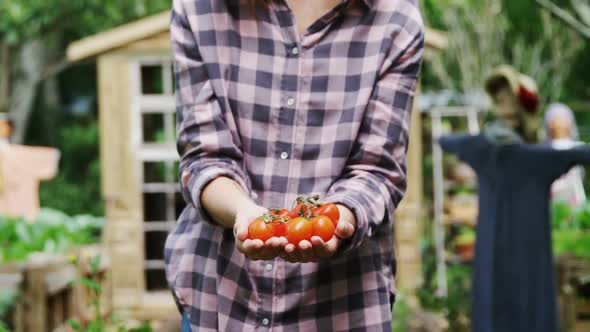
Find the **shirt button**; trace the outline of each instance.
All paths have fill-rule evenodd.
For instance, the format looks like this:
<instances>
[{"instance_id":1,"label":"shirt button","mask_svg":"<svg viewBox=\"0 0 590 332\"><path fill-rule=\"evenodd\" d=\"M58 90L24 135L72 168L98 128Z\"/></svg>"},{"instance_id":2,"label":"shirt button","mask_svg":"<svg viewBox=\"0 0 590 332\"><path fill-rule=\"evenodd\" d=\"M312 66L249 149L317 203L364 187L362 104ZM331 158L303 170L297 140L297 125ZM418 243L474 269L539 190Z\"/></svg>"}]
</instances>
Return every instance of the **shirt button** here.
<instances>
[{"instance_id":1,"label":"shirt button","mask_svg":"<svg viewBox=\"0 0 590 332\"><path fill-rule=\"evenodd\" d=\"M267 271L271 271L273 268L272 264L270 263L266 264L266 267L265 267Z\"/></svg>"},{"instance_id":2,"label":"shirt button","mask_svg":"<svg viewBox=\"0 0 590 332\"><path fill-rule=\"evenodd\" d=\"M268 318L264 318L262 321L262 324L266 326L268 325L270 321L269 320Z\"/></svg>"},{"instance_id":3,"label":"shirt button","mask_svg":"<svg viewBox=\"0 0 590 332\"><path fill-rule=\"evenodd\" d=\"M292 52L293 55L298 55L300 51L298 47L294 47L291 52Z\"/></svg>"},{"instance_id":4,"label":"shirt button","mask_svg":"<svg viewBox=\"0 0 590 332\"><path fill-rule=\"evenodd\" d=\"M291 97L291 99L290 97L287 101L287 105L289 106L293 106L295 103L295 99Z\"/></svg>"},{"instance_id":5,"label":"shirt button","mask_svg":"<svg viewBox=\"0 0 590 332\"><path fill-rule=\"evenodd\" d=\"M288 158L288 154L287 152L283 152L280 154L280 158L284 160Z\"/></svg>"}]
</instances>

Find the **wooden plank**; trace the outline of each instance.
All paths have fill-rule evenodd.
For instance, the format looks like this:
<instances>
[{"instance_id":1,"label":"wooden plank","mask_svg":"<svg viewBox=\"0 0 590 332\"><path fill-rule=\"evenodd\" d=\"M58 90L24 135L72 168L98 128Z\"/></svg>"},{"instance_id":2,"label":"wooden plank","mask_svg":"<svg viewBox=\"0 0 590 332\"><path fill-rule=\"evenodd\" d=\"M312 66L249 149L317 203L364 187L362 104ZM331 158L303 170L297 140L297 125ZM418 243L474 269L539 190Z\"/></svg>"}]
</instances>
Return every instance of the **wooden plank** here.
<instances>
[{"instance_id":1,"label":"wooden plank","mask_svg":"<svg viewBox=\"0 0 590 332\"><path fill-rule=\"evenodd\" d=\"M102 194L105 201L105 206L108 228L108 220L116 209L124 209L119 200L123 175L119 171L121 164L121 154L120 133L125 130L119 120L121 112L125 111L124 107L121 105L121 101L125 99L119 86L120 70L125 67L126 58L114 56L103 56L98 59L98 81L99 111L100 139L101 177L101 184Z\"/></svg>"},{"instance_id":2,"label":"wooden plank","mask_svg":"<svg viewBox=\"0 0 590 332\"><path fill-rule=\"evenodd\" d=\"M167 30L166 32L151 36L151 37L134 42L126 45L116 51L138 54L157 51L160 52L164 52L171 55L172 51L171 50L170 34Z\"/></svg>"},{"instance_id":3,"label":"wooden plank","mask_svg":"<svg viewBox=\"0 0 590 332\"><path fill-rule=\"evenodd\" d=\"M157 231L164 232L168 232L174 228L176 224L176 222L172 221L167 221L169 222L163 221L165 222L144 222L144 231L147 232L153 232Z\"/></svg>"},{"instance_id":4,"label":"wooden plank","mask_svg":"<svg viewBox=\"0 0 590 332\"><path fill-rule=\"evenodd\" d=\"M53 295L67 288L69 283L75 280L77 276L77 272L74 266L70 265L65 265L54 271L48 272L44 277L44 281L46 290L48 295Z\"/></svg>"},{"instance_id":5,"label":"wooden plank","mask_svg":"<svg viewBox=\"0 0 590 332\"><path fill-rule=\"evenodd\" d=\"M420 92L420 87L417 88L413 111L411 115L409 138L409 145L406 162L407 175L407 188L406 193L396 212L396 230L395 234L396 240L396 248L398 260L398 271L406 271L396 277L397 287L411 291L419 287L422 279L421 274L420 236L421 237L423 212L422 208L423 194L422 161L422 121L421 114L417 108L417 102Z\"/></svg>"},{"instance_id":6,"label":"wooden plank","mask_svg":"<svg viewBox=\"0 0 590 332\"><path fill-rule=\"evenodd\" d=\"M163 260L146 260L144 266L146 270L161 269L165 269L165 261Z\"/></svg>"},{"instance_id":7,"label":"wooden plank","mask_svg":"<svg viewBox=\"0 0 590 332\"><path fill-rule=\"evenodd\" d=\"M146 193L171 192L170 193L180 192L180 187L178 183L159 183L161 182L155 183L156 182L152 183L144 183L143 187L143 191Z\"/></svg>"},{"instance_id":8,"label":"wooden plank","mask_svg":"<svg viewBox=\"0 0 590 332\"><path fill-rule=\"evenodd\" d=\"M35 268L27 272L27 283L26 287L27 291L25 295L25 302L29 304L25 320L27 331L48 331L47 320L48 315L47 308L47 296L45 287L46 287L44 280L44 275L46 271L44 268Z\"/></svg>"},{"instance_id":9,"label":"wooden plank","mask_svg":"<svg viewBox=\"0 0 590 332\"><path fill-rule=\"evenodd\" d=\"M139 40L147 38L153 35L157 35L169 29L170 11L166 11L161 13L94 35L72 43L67 48L66 54L69 61L78 61L82 59L100 54L113 49L121 47Z\"/></svg>"},{"instance_id":10,"label":"wooden plank","mask_svg":"<svg viewBox=\"0 0 590 332\"><path fill-rule=\"evenodd\" d=\"M174 95L142 95L139 99L139 106L142 113L175 113L176 104Z\"/></svg>"},{"instance_id":11,"label":"wooden plank","mask_svg":"<svg viewBox=\"0 0 590 332\"><path fill-rule=\"evenodd\" d=\"M16 289L20 288L21 284L22 284L23 280L22 272L17 272L15 273L1 273L0 276L0 290L11 289Z\"/></svg>"},{"instance_id":12,"label":"wooden plank","mask_svg":"<svg viewBox=\"0 0 590 332\"><path fill-rule=\"evenodd\" d=\"M179 157L178 158L178 153L174 144L142 144L140 151L138 151L138 156L141 160L150 162L151 161L177 161Z\"/></svg>"},{"instance_id":13,"label":"wooden plank","mask_svg":"<svg viewBox=\"0 0 590 332\"><path fill-rule=\"evenodd\" d=\"M167 319L171 317L178 317L179 315L178 310L169 291L156 291L152 292L146 292L143 296L142 305L136 308L131 309L129 312L130 317L139 320L148 320Z\"/></svg>"},{"instance_id":14,"label":"wooden plank","mask_svg":"<svg viewBox=\"0 0 590 332\"><path fill-rule=\"evenodd\" d=\"M113 231L113 235L110 240L109 246L111 261L111 273L113 300L113 306L117 308L127 308L140 305L143 294L145 290L145 280L143 267L144 261L143 243L144 239L143 234L143 221L126 222L114 221L111 226Z\"/></svg>"}]
</instances>

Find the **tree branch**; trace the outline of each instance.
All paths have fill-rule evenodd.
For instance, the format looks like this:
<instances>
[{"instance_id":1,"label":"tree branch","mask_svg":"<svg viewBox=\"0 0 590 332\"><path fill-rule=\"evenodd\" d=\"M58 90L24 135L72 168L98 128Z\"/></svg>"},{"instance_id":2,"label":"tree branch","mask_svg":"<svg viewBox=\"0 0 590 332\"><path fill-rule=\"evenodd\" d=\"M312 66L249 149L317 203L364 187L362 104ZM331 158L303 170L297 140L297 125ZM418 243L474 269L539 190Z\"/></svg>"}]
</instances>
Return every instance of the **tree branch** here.
<instances>
[{"instance_id":1,"label":"tree branch","mask_svg":"<svg viewBox=\"0 0 590 332\"><path fill-rule=\"evenodd\" d=\"M11 65L10 67L11 59L11 49L9 45L5 44L0 44L0 113L7 112L10 104L9 98L10 94L10 83Z\"/></svg>"},{"instance_id":2,"label":"tree branch","mask_svg":"<svg viewBox=\"0 0 590 332\"><path fill-rule=\"evenodd\" d=\"M549 0L535 0L538 4L562 21L568 25L579 33L585 38L590 40L590 27L586 26L579 21L573 16L569 13L553 3Z\"/></svg>"}]
</instances>

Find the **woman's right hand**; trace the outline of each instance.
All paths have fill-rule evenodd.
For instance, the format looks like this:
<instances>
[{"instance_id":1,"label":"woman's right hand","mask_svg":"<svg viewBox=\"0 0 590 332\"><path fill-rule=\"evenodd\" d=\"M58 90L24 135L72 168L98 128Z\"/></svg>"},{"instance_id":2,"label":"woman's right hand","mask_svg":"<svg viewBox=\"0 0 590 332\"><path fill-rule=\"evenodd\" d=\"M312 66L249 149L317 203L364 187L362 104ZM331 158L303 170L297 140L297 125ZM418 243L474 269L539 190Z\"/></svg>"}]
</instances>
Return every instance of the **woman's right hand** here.
<instances>
[{"instance_id":1,"label":"woman's right hand","mask_svg":"<svg viewBox=\"0 0 590 332\"><path fill-rule=\"evenodd\" d=\"M236 248L247 256L250 260L269 260L278 256L284 249L288 242L285 237L273 237L264 242L258 239L248 239L248 227L250 223L268 211L268 210L260 206L255 205L250 207L240 209L236 214L235 222L233 228Z\"/></svg>"}]
</instances>

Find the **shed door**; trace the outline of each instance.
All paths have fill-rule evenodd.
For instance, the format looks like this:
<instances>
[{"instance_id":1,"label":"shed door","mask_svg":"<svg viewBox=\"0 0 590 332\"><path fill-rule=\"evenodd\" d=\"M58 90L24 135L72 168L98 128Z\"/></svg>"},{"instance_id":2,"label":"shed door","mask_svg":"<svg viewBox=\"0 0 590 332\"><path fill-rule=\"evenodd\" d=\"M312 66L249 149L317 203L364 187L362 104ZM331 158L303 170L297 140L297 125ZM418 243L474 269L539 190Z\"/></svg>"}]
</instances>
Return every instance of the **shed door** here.
<instances>
[{"instance_id":1,"label":"shed door","mask_svg":"<svg viewBox=\"0 0 590 332\"><path fill-rule=\"evenodd\" d=\"M133 125L132 141L137 155L137 165L140 177L142 196L142 220L144 239L144 268L145 286L147 291L167 289L164 266L164 245L167 234L174 226L176 221L185 205L180 190L178 175L178 157L176 149L175 128L175 106L172 61L168 56L159 58L141 58L132 67L134 96L132 117Z\"/></svg>"}]
</instances>

